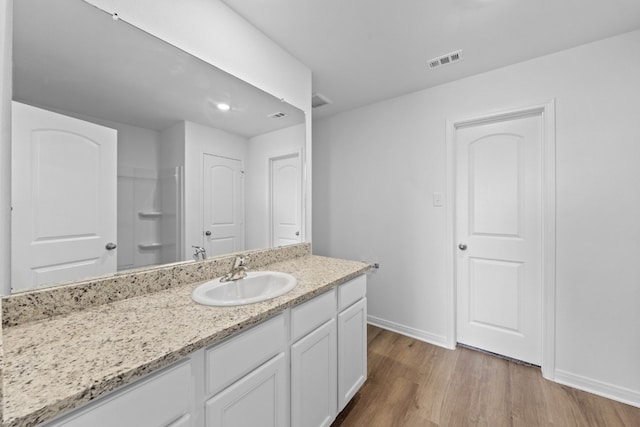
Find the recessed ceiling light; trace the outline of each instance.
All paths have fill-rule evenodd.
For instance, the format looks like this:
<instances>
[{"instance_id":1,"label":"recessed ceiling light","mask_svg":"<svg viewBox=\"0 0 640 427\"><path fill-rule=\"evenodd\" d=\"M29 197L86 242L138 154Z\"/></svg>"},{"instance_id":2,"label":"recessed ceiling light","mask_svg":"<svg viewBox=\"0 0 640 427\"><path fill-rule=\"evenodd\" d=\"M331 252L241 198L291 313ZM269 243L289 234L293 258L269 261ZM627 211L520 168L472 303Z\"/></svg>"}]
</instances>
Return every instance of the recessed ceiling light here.
<instances>
[{"instance_id":1,"label":"recessed ceiling light","mask_svg":"<svg viewBox=\"0 0 640 427\"><path fill-rule=\"evenodd\" d=\"M224 103L218 103L217 106L218 109L224 111L229 111L231 108L232 107L228 104Z\"/></svg>"}]
</instances>

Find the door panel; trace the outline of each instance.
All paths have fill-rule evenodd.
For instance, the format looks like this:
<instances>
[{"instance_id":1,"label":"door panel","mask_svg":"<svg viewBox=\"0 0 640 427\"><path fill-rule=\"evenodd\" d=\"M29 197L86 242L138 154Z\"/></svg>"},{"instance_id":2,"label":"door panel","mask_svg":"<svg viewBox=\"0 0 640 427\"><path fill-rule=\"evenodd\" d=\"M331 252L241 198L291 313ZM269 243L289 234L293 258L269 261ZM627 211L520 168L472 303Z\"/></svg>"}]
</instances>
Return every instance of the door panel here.
<instances>
[{"instance_id":1,"label":"door panel","mask_svg":"<svg viewBox=\"0 0 640 427\"><path fill-rule=\"evenodd\" d=\"M489 135L469 144L469 196L470 234L496 235L518 237L521 226L522 200L523 192L521 188L522 176L524 169L521 164L522 158L521 151L522 137L515 135Z\"/></svg>"},{"instance_id":2,"label":"door panel","mask_svg":"<svg viewBox=\"0 0 640 427\"><path fill-rule=\"evenodd\" d=\"M475 324L490 326L508 331L520 332L522 307L522 283L523 263L474 258L469 258L469 321Z\"/></svg>"},{"instance_id":3,"label":"door panel","mask_svg":"<svg viewBox=\"0 0 640 427\"><path fill-rule=\"evenodd\" d=\"M300 231L301 227L301 173L299 154L271 159L271 188L272 232L272 246L281 246L300 243L302 238Z\"/></svg>"},{"instance_id":4,"label":"door panel","mask_svg":"<svg viewBox=\"0 0 640 427\"><path fill-rule=\"evenodd\" d=\"M467 245L457 251L457 275L458 309L457 338L458 342L539 365L541 361L541 211L542 178L541 167L541 116L535 115L474 124L456 129L456 235L458 244Z\"/></svg>"},{"instance_id":5,"label":"door panel","mask_svg":"<svg viewBox=\"0 0 640 427\"><path fill-rule=\"evenodd\" d=\"M206 427L244 426L283 427L288 424L285 399L287 397L286 372L287 366L284 353L282 353L256 369L235 383L206 402Z\"/></svg>"},{"instance_id":6,"label":"door panel","mask_svg":"<svg viewBox=\"0 0 640 427\"><path fill-rule=\"evenodd\" d=\"M45 110L13 102L12 131L12 288L16 290L53 282L72 280L109 273L116 271L116 250L108 251L105 247L108 242L116 242L117 233L116 166L117 134L115 130Z\"/></svg>"},{"instance_id":7,"label":"door panel","mask_svg":"<svg viewBox=\"0 0 640 427\"><path fill-rule=\"evenodd\" d=\"M203 158L203 246L206 250L208 255L217 255L241 251L244 249L244 231L243 174L240 160L227 158L204 153Z\"/></svg>"}]
</instances>

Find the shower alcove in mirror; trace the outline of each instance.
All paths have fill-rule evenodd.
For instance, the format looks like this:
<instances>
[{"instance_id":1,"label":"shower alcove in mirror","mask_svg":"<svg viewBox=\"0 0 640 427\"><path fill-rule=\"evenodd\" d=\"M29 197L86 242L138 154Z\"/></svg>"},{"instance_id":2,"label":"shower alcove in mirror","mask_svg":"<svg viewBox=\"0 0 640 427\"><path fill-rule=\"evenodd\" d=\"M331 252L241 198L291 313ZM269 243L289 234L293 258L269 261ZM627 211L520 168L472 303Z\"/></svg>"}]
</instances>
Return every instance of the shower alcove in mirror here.
<instances>
[{"instance_id":1,"label":"shower alcove in mirror","mask_svg":"<svg viewBox=\"0 0 640 427\"><path fill-rule=\"evenodd\" d=\"M204 246L209 256L301 242L305 240L303 187L306 150L304 112L145 32L81 0L22 0L14 2L12 180L12 292L194 258L192 246ZM105 143L94 134L95 130L108 135ZM229 110L222 110L219 104L228 104Z\"/></svg>"}]
</instances>

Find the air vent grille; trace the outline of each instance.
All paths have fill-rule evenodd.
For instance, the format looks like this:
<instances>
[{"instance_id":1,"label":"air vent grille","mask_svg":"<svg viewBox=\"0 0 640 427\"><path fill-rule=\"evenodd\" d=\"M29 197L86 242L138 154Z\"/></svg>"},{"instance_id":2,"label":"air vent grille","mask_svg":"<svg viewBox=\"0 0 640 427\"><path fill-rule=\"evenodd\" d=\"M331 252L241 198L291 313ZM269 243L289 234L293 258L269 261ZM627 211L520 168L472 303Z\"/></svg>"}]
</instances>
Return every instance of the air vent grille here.
<instances>
[{"instance_id":1,"label":"air vent grille","mask_svg":"<svg viewBox=\"0 0 640 427\"><path fill-rule=\"evenodd\" d=\"M318 108L332 103L332 101L330 100L325 96L317 92L312 94L312 108Z\"/></svg>"},{"instance_id":2,"label":"air vent grille","mask_svg":"<svg viewBox=\"0 0 640 427\"><path fill-rule=\"evenodd\" d=\"M269 114L268 117L273 119L277 119L282 118L287 116L287 114L283 112L277 112L275 113Z\"/></svg>"},{"instance_id":3,"label":"air vent grille","mask_svg":"<svg viewBox=\"0 0 640 427\"><path fill-rule=\"evenodd\" d=\"M428 63L430 69L434 69L442 66L451 64L455 62L459 62L462 58L462 50L457 50L459 51L452 52L429 60Z\"/></svg>"}]
</instances>

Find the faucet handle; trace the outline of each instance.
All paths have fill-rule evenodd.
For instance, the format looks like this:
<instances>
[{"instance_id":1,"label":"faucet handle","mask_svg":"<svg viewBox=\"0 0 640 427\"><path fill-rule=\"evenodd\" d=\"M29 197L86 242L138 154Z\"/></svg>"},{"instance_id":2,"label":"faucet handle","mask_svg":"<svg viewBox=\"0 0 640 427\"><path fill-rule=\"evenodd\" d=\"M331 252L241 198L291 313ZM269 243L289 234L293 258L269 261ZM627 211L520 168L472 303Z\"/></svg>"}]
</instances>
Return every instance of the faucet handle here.
<instances>
[{"instance_id":1,"label":"faucet handle","mask_svg":"<svg viewBox=\"0 0 640 427\"><path fill-rule=\"evenodd\" d=\"M206 258L206 249L202 247L194 245L192 246L195 250L194 256L196 260L200 259L200 258L204 261Z\"/></svg>"},{"instance_id":2,"label":"faucet handle","mask_svg":"<svg viewBox=\"0 0 640 427\"><path fill-rule=\"evenodd\" d=\"M234 268L246 267L246 263L249 259L249 257L244 255L239 255L241 256L237 256L234 263Z\"/></svg>"}]
</instances>

